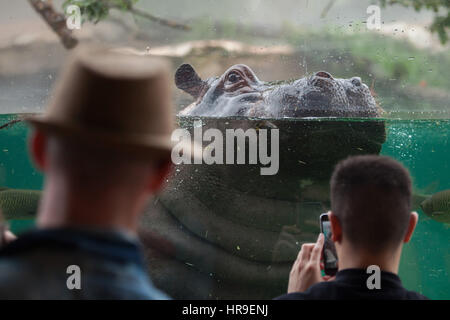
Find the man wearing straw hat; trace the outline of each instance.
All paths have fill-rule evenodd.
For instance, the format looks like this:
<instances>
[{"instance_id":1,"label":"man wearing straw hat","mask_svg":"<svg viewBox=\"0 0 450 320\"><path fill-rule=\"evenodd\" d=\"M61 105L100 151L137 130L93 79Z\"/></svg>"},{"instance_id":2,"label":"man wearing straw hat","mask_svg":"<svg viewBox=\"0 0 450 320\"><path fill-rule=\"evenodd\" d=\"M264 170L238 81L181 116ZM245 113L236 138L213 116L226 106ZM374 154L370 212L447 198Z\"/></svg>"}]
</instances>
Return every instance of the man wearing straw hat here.
<instances>
[{"instance_id":1,"label":"man wearing straw hat","mask_svg":"<svg viewBox=\"0 0 450 320\"><path fill-rule=\"evenodd\" d=\"M79 49L69 60L55 90L53 98L44 115L31 117L28 121L34 129L30 141L31 154L35 164L45 175L44 194L38 211L37 228L9 244L0 251L0 298L37 299L163 299L168 297L155 288L146 274L140 247L136 234L139 217L152 194L160 189L170 170L171 135L173 128L173 122L168 80L168 67L164 61L122 54L103 48L89 46Z\"/></svg>"}]
</instances>

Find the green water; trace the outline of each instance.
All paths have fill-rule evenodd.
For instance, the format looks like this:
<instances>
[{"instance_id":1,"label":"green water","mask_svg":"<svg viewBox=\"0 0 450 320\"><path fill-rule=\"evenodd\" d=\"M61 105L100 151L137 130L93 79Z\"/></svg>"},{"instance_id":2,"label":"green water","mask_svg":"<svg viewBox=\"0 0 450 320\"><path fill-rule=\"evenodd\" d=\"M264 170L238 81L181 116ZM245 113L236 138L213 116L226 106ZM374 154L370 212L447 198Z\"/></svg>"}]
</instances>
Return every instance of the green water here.
<instances>
[{"instance_id":1,"label":"green water","mask_svg":"<svg viewBox=\"0 0 450 320\"><path fill-rule=\"evenodd\" d=\"M413 177L415 190L422 193L433 193L450 188L450 119L406 120L387 119L386 123L387 129L387 140L384 144L381 153L395 158L400 161L410 170ZM406 288L417 291L433 299L450 299L450 231L448 227L429 218L419 210L420 220L411 242L405 245L399 272L401 278ZM0 185L11 188L42 189L42 175L36 171L29 160L27 153L27 140L28 130L23 123L18 123L0 130ZM11 229L15 232L19 233L33 225L32 221L17 221L10 221ZM12 115L0 115L0 127L16 117Z\"/></svg>"},{"instance_id":2,"label":"green water","mask_svg":"<svg viewBox=\"0 0 450 320\"><path fill-rule=\"evenodd\" d=\"M17 123L0 130L0 187L4 187L22 189L33 189L42 190L43 176L33 166L27 153L28 147L28 128L22 123ZM11 230L15 233L19 234L34 226L33 221L21 220L13 220L8 222ZM0 115L0 127L17 118L15 115Z\"/></svg>"},{"instance_id":3,"label":"green water","mask_svg":"<svg viewBox=\"0 0 450 320\"><path fill-rule=\"evenodd\" d=\"M417 191L427 191L433 193L442 190L450 189L450 120L389 120L388 125L387 140L383 146L381 153L395 158L403 163L410 171L414 180L414 186ZM450 228L427 217L423 212L419 209L419 222L410 243L405 244L399 273L406 288L418 291L433 299L450 299Z\"/></svg>"}]
</instances>

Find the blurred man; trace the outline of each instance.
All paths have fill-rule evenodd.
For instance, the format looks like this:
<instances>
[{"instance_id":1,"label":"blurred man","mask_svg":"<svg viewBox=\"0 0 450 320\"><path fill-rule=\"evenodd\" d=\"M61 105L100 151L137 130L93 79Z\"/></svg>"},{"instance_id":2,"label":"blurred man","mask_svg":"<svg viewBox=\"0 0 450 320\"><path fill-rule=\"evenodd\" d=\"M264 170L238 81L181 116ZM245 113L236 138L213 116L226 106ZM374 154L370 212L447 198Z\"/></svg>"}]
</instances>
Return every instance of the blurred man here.
<instances>
[{"instance_id":1,"label":"blurred man","mask_svg":"<svg viewBox=\"0 0 450 320\"><path fill-rule=\"evenodd\" d=\"M396 161L387 157L371 156L350 157L338 164L331 179L331 204L332 210L329 214L333 241L338 255L338 272L335 278L321 277L321 260L324 237L321 233L316 243L304 244L291 270L287 294L277 299L427 299L415 292L404 289L397 274L403 245L410 240L418 220L417 212L411 212L411 179L408 171ZM377 266L381 271L379 275L372 269L367 270L369 266ZM379 276L379 286L375 279Z\"/></svg>"},{"instance_id":2,"label":"blurred man","mask_svg":"<svg viewBox=\"0 0 450 320\"><path fill-rule=\"evenodd\" d=\"M34 129L30 143L31 153L35 163L45 174L43 198L38 211L37 228L6 246L0 251L0 298L27 299L164 299L168 297L155 288L146 274L140 247L136 234L138 220L151 195L160 189L170 170L171 135L173 123L168 81L168 68L165 62L147 57L139 57L114 53L106 49L84 47L72 56L60 80L52 101L45 115L27 119Z\"/></svg>"}]
</instances>

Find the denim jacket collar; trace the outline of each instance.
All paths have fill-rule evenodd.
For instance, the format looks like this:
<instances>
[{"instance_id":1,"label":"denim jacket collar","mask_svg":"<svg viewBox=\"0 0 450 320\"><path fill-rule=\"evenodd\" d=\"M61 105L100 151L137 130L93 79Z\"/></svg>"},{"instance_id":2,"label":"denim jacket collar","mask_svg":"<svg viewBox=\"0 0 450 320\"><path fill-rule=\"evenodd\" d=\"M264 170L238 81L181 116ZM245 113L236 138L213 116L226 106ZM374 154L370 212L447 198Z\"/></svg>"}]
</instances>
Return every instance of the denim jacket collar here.
<instances>
[{"instance_id":1,"label":"denim jacket collar","mask_svg":"<svg viewBox=\"0 0 450 320\"><path fill-rule=\"evenodd\" d=\"M69 228L57 228L53 229L36 229L23 234L16 240L7 245L0 250L0 256L10 256L33 250L38 250L43 247L48 248L54 248L72 250L78 250L90 254L104 258L126 263L131 262L139 265L144 266L144 260L142 254L142 248L137 239L120 231L112 230Z\"/></svg>"}]
</instances>

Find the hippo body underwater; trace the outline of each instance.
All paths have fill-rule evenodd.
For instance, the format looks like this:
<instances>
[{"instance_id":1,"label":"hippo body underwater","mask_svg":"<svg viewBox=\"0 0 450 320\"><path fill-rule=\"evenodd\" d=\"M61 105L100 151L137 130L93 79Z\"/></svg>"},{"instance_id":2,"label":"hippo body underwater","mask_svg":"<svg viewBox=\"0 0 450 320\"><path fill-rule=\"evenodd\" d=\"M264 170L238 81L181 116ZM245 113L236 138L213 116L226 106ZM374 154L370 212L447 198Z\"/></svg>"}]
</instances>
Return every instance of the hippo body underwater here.
<instances>
[{"instance_id":1,"label":"hippo body underwater","mask_svg":"<svg viewBox=\"0 0 450 320\"><path fill-rule=\"evenodd\" d=\"M329 209L329 179L335 164L350 155L378 154L385 139L385 126L381 119L369 119L361 121L348 121L349 117L378 118L382 111L377 105L368 88L358 77L347 79L335 79L327 72L321 71L310 76L291 81L265 82L259 80L251 69L244 65L234 65L221 76L202 80L190 65L184 64L175 73L176 86L191 95L196 100L181 111L178 117L179 126L193 132L196 120L201 119L203 129L213 128L224 132L228 129L279 128L279 172L274 176L261 176L259 166L244 164L178 165L166 188L148 209L141 222L141 229L153 235L143 239L149 264L149 273L157 286L177 299L270 299L286 291L289 272L302 243L314 241L319 231L318 216Z\"/></svg>"}]
</instances>

